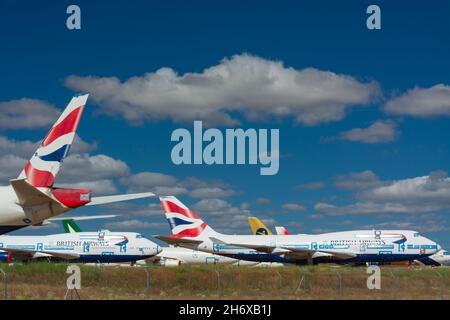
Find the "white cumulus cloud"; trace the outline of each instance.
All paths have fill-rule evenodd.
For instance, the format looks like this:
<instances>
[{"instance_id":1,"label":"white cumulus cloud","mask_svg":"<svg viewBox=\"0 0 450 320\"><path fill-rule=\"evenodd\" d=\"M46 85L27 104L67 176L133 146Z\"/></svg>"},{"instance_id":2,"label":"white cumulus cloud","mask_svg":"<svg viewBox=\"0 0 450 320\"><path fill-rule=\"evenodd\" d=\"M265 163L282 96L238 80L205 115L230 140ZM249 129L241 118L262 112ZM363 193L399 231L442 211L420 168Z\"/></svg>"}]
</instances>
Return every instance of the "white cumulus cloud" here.
<instances>
[{"instance_id":1,"label":"white cumulus cloud","mask_svg":"<svg viewBox=\"0 0 450 320\"><path fill-rule=\"evenodd\" d=\"M315 125L327 122L337 121L345 117L347 110L353 106L369 104L380 96L379 85L374 81L366 83L359 81L351 76L310 68L298 70L284 65L281 61L274 61L246 54L240 54L222 60L219 64L210 67L199 73L186 73L181 75L171 68L162 68L156 71L133 77L123 81L116 77L79 76L73 75L66 78L65 85L73 90L89 92L90 98L101 106L101 111L111 115L120 115L130 122L138 123L144 120L159 120L169 118L176 122L189 122L197 119L204 120L206 124L235 125L239 121L231 114L237 112L249 119L256 121L282 117L293 117L296 122L308 125Z\"/></svg>"},{"instance_id":2,"label":"white cumulus cloud","mask_svg":"<svg viewBox=\"0 0 450 320\"><path fill-rule=\"evenodd\" d=\"M340 133L339 137L341 140L345 140L369 144L386 143L393 142L398 137L399 131L395 122L387 120L389 121L377 121L372 124L366 128L356 128Z\"/></svg>"},{"instance_id":3,"label":"white cumulus cloud","mask_svg":"<svg viewBox=\"0 0 450 320\"><path fill-rule=\"evenodd\" d=\"M282 205L282 207L283 209L289 211L306 211L306 208L301 205L300 205L296 203L286 203Z\"/></svg>"},{"instance_id":4,"label":"white cumulus cloud","mask_svg":"<svg viewBox=\"0 0 450 320\"><path fill-rule=\"evenodd\" d=\"M386 113L398 115L406 115L418 117L450 116L450 86L443 84L438 84L428 88L424 88L416 87L399 96L393 98L384 104L384 110Z\"/></svg>"},{"instance_id":5,"label":"white cumulus cloud","mask_svg":"<svg viewBox=\"0 0 450 320\"><path fill-rule=\"evenodd\" d=\"M45 101L35 99L23 98L22 99L0 102L0 128L5 129L33 129L50 127L57 118L60 112L57 108Z\"/></svg>"},{"instance_id":6,"label":"white cumulus cloud","mask_svg":"<svg viewBox=\"0 0 450 320\"><path fill-rule=\"evenodd\" d=\"M320 213L332 215L359 214L384 213L427 213L450 209L450 179L445 171L435 171L426 176L387 181L380 181L367 171L365 176L369 179L354 179L355 183L349 182L340 184L341 188L353 189L357 189L357 202L348 205L338 206L331 204L322 202L315 204L315 210Z\"/></svg>"}]
</instances>

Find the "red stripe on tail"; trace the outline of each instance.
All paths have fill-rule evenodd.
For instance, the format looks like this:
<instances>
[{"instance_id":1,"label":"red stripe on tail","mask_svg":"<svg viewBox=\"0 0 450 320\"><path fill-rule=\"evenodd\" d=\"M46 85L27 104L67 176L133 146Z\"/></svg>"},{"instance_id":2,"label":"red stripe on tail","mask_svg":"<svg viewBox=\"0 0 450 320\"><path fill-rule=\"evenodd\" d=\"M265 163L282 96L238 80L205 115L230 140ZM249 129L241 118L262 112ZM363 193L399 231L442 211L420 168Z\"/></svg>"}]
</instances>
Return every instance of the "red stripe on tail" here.
<instances>
[{"instance_id":1,"label":"red stripe on tail","mask_svg":"<svg viewBox=\"0 0 450 320\"><path fill-rule=\"evenodd\" d=\"M24 170L29 183L33 186L36 187L51 187L53 184L55 179L52 173L47 171L42 171L37 169L32 166L30 162L28 162Z\"/></svg>"},{"instance_id":2,"label":"red stripe on tail","mask_svg":"<svg viewBox=\"0 0 450 320\"><path fill-rule=\"evenodd\" d=\"M200 235L206 227L207 225L204 221L201 225L195 228L187 229L183 230L176 234L171 235L170 237L177 238L192 237L196 237Z\"/></svg>"},{"instance_id":3,"label":"red stripe on tail","mask_svg":"<svg viewBox=\"0 0 450 320\"><path fill-rule=\"evenodd\" d=\"M198 219L200 219L195 213L188 209L185 209L172 202L167 200L166 200L161 201L161 202L164 212L166 213L170 212L171 213L178 213L183 215L189 218Z\"/></svg>"},{"instance_id":4,"label":"red stripe on tail","mask_svg":"<svg viewBox=\"0 0 450 320\"><path fill-rule=\"evenodd\" d=\"M46 146L58 138L68 133L76 131L79 122L85 106L81 106L72 111L64 120L52 128L42 142L41 146Z\"/></svg>"}]
</instances>

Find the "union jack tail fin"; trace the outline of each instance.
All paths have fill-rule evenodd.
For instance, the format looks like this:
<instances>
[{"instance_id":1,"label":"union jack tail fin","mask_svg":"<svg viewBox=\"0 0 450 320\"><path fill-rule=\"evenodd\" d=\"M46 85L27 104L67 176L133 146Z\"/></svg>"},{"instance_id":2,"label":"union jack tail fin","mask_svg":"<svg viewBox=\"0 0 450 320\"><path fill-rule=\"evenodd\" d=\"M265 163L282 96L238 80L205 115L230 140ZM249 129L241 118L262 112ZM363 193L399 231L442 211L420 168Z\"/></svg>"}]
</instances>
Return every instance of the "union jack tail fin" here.
<instances>
[{"instance_id":1,"label":"union jack tail fin","mask_svg":"<svg viewBox=\"0 0 450 320\"><path fill-rule=\"evenodd\" d=\"M22 179L26 178L31 185L35 187L44 187L48 188L52 187L56 176L60 169L62 162L67 155L76 133L76 131L86 103L88 95L85 95L73 97L68 105L59 118L55 123L42 141L39 147L27 164L21 173L18 178Z\"/></svg>"},{"instance_id":2,"label":"union jack tail fin","mask_svg":"<svg viewBox=\"0 0 450 320\"><path fill-rule=\"evenodd\" d=\"M171 228L172 234L171 238L201 238L211 236L217 234L213 229L206 224L206 223L174 196L161 196L160 199L163 210Z\"/></svg>"}]
</instances>

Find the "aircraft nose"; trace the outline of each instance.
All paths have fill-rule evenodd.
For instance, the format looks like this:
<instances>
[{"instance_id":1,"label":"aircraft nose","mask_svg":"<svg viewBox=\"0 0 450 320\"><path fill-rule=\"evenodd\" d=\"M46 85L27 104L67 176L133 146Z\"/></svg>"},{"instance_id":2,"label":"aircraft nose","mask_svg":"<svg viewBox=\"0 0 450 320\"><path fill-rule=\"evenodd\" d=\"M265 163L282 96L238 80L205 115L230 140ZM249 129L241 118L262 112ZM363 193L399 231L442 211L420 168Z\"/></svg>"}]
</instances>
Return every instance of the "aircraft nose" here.
<instances>
[{"instance_id":1,"label":"aircraft nose","mask_svg":"<svg viewBox=\"0 0 450 320\"><path fill-rule=\"evenodd\" d=\"M437 242L436 245L437 249L436 252L438 252L442 249L441 244L440 246Z\"/></svg>"}]
</instances>

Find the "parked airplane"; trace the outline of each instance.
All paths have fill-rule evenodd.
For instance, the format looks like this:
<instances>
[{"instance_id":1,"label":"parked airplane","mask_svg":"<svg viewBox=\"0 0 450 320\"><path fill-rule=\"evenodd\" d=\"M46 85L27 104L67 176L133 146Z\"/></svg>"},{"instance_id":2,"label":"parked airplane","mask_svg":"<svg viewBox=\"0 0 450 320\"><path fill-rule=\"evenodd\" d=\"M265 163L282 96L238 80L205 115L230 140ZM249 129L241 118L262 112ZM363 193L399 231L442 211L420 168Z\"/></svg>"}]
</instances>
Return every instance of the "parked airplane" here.
<instances>
[{"instance_id":1,"label":"parked airplane","mask_svg":"<svg viewBox=\"0 0 450 320\"><path fill-rule=\"evenodd\" d=\"M423 265L438 266L450 266L450 252L446 250L441 250L436 253L427 257L422 258L415 261L416 262Z\"/></svg>"},{"instance_id":2,"label":"parked airplane","mask_svg":"<svg viewBox=\"0 0 450 320\"><path fill-rule=\"evenodd\" d=\"M441 250L434 254L414 261L415 262L422 265L435 266L450 266L450 252L445 250ZM269 234L270 231L261 220L256 217L249 217L248 220L254 235L261 234ZM288 235L289 233L285 227L281 226L277 226L275 227L277 235ZM266 230L267 233L259 232L255 232L261 229Z\"/></svg>"},{"instance_id":3,"label":"parked airplane","mask_svg":"<svg viewBox=\"0 0 450 320\"><path fill-rule=\"evenodd\" d=\"M10 180L10 185L0 187L0 235L29 225L39 225L45 220L85 205L96 205L154 196L154 193L144 193L97 197L91 197L91 190L85 189L70 189L53 187L55 179L64 159L67 155L74 138L88 95L74 96L59 118L47 134L17 179Z\"/></svg>"},{"instance_id":4,"label":"parked airplane","mask_svg":"<svg viewBox=\"0 0 450 320\"><path fill-rule=\"evenodd\" d=\"M162 207L172 229L172 235L156 237L168 243L211 253L215 253L233 258L253 261L288 262L301 264L326 262L347 263L385 262L398 261L410 261L432 255L441 249L439 245L414 231L404 230L363 230L349 231L311 235L227 235L216 232L175 197L160 197Z\"/></svg>"},{"instance_id":5,"label":"parked airplane","mask_svg":"<svg viewBox=\"0 0 450 320\"><path fill-rule=\"evenodd\" d=\"M150 258L146 261L142 260L138 262L139 265L146 264L147 261L160 264L166 266L177 266L181 264L234 264L238 262L238 260L218 255L195 250L183 248L167 247L160 247L161 251L156 255ZM64 219L62 221L63 227L66 233L75 233L82 232L81 228L78 225L73 219ZM257 264L257 262L250 262L253 264Z\"/></svg>"},{"instance_id":6,"label":"parked airplane","mask_svg":"<svg viewBox=\"0 0 450 320\"><path fill-rule=\"evenodd\" d=\"M162 251L154 257L146 260L166 266L176 266L182 264L234 264L239 261L236 259L218 255L211 253L190 249L178 247L162 247Z\"/></svg>"},{"instance_id":7,"label":"parked airplane","mask_svg":"<svg viewBox=\"0 0 450 320\"><path fill-rule=\"evenodd\" d=\"M275 227L276 231L276 234L279 235L288 235L290 234L286 228L282 226L277 226Z\"/></svg>"},{"instance_id":8,"label":"parked airplane","mask_svg":"<svg viewBox=\"0 0 450 320\"><path fill-rule=\"evenodd\" d=\"M0 236L0 262L7 262L19 261L45 258L51 260L66 260L74 262L93 263L134 262L152 257L161 252L161 248L155 243L145 238L140 233L122 232L111 232L107 230L101 230L97 232L86 232L68 233L40 236L14 236L6 235Z\"/></svg>"}]
</instances>

